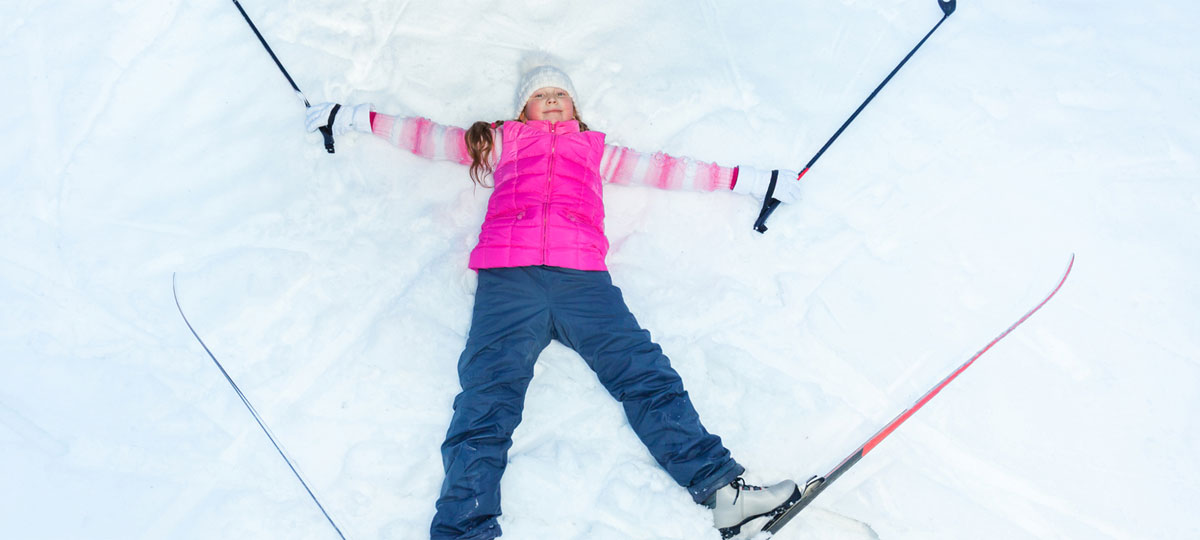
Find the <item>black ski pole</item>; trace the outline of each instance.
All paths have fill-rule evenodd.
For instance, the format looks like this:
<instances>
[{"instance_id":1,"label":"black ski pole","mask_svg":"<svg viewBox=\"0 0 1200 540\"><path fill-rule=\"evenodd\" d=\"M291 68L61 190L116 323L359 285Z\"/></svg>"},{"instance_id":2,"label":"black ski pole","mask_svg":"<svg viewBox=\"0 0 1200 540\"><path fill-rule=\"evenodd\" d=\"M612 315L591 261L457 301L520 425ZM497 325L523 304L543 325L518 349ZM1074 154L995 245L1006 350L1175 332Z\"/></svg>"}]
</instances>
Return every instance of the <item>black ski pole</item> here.
<instances>
[{"instance_id":1,"label":"black ski pole","mask_svg":"<svg viewBox=\"0 0 1200 540\"><path fill-rule=\"evenodd\" d=\"M241 5L237 0L233 0L233 2L275 63L306 107L311 107L309 102L275 54ZM319 128L323 136L325 147L328 153L334 153L334 141L331 126L337 112L340 107L335 105L331 111L327 126Z\"/></svg>"},{"instance_id":2,"label":"black ski pole","mask_svg":"<svg viewBox=\"0 0 1200 540\"><path fill-rule=\"evenodd\" d=\"M796 180L802 178L822 155L892 78L940 26L956 9L956 0L938 0L939 6L945 14L929 32L892 71L812 158L799 174ZM764 234L767 230L765 222L781 202L772 196L777 178L773 177L758 218L754 225L755 230Z\"/></svg>"}]
</instances>

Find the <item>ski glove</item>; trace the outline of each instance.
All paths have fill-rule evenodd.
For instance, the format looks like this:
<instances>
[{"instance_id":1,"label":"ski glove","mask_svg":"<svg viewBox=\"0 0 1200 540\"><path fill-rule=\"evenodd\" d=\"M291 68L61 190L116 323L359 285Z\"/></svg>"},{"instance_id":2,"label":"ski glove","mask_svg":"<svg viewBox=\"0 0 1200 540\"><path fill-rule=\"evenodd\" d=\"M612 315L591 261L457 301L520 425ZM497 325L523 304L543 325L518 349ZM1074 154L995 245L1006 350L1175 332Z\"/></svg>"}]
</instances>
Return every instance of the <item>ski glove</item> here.
<instances>
[{"instance_id":1,"label":"ski glove","mask_svg":"<svg viewBox=\"0 0 1200 540\"><path fill-rule=\"evenodd\" d=\"M371 132L370 114L373 109L373 105L367 104L340 107L331 120L330 116L331 112L336 104L332 103L319 103L308 108L306 112L306 128L310 133L330 124L334 136L338 136L351 131Z\"/></svg>"},{"instance_id":2,"label":"ski glove","mask_svg":"<svg viewBox=\"0 0 1200 540\"><path fill-rule=\"evenodd\" d=\"M793 203L800 199L800 190L799 173L789 170L779 170L773 171L756 169L751 167L741 166L738 169L737 183L733 186L733 192L750 195L760 200L765 199L770 183L772 173L778 172L776 184L772 197L784 203Z\"/></svg>"}]
</instances>

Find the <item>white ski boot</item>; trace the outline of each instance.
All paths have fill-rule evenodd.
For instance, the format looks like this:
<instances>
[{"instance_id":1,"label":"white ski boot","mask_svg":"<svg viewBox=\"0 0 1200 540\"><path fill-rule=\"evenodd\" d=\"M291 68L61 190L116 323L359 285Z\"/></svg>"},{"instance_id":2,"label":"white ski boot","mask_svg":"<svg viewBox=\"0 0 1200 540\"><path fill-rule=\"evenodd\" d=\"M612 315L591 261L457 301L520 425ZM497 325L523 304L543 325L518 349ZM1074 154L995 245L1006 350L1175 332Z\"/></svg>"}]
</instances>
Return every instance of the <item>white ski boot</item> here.
<instances>
[{"instance_id":1,"label":"white ski boot","mask_svg":"<svg viewBox=\"0 0 1200 540\"><path fill-rule=\"evenodd\" d=\"M739 477L728 485L718 490L709 501L708 505L713 511L715 527L719 529L723 539L748 538L761 531L763 526L773 517L781 514L801 498L801 493L795 482L788 480L766 487L748 485ZM750 527L745 525L761 518L762 522ZM747 534L742 535L743 528Z\"/></svg>"}]
</instances>

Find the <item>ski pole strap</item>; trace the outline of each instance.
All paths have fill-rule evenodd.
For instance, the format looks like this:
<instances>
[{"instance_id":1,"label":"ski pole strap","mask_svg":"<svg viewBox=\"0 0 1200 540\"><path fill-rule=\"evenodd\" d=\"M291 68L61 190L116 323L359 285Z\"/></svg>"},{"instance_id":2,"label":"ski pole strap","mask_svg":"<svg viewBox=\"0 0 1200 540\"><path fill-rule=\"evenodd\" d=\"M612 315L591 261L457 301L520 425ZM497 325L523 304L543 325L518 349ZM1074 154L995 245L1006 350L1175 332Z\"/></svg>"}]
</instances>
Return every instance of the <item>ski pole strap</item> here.
<instances>
[{"instance_id":1,"label":"ski pole strap","mask_svg":"<svg viewBox=\"0 0 1200 540\"><path fill-rule=\"evenodd\" d=\"M341 106L340 104L335 104L332 108L326 125L319 128L319 129L323 136L325 147L328 153L334 153L334 141L331 127L334 123L335 117Z\"/></svg>"},{"instance_id":2,"label":"ski pole strap","mask_svg":"<svg viewBox=\"0 0 1200 540\"><path fill-rule=\"evenodd\" d=\"M772 197L777 183L779 171L773 170L768 189L764 198L763 205L758 218L754 225L754 229L760 233L764 233L768 230L764 223L770 215L780 203L780 201Z\"/></svg>"}]
</instances>

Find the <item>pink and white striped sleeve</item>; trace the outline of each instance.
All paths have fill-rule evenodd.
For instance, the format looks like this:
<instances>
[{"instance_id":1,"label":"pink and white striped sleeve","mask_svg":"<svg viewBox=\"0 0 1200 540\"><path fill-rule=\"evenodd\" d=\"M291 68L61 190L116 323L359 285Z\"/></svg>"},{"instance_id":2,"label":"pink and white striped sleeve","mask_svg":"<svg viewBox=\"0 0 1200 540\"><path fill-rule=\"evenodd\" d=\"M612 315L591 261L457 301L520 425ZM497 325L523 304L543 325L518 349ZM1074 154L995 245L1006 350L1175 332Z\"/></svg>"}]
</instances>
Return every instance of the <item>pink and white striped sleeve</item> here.
<instances>
[{"instance_id":1,"label":"pink and white striped sleeve","mask_svg":"<svg viewBox=\"0 0 1200 540\"><path fill-rule=\"evenodd\" d=\"M731 190L737 179L737 167L723 167L714 163L703 162L684 157L675 157L660 152L651 154L640 153L624 147L606 145L601 164L601 175L605 182L621 185L640 185L671 190L704 191L724 191Z\"/></svg>"},{"instance_id":2,"label":"pink and white striped sleeve","mask_svg":"<svg viewBox=\"0 0 1200 540\"><path fill-rule=\"evenodd\" d=\"M465 130L461 128L442 125L421 117L396 117L372 112L371 117L372 132L377 136L387 140L390 144L409 151L419 156L431 159L452 161L465 165L470 165L471 161L464 138Z\"/></svg>"}]
</instances>

